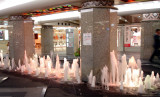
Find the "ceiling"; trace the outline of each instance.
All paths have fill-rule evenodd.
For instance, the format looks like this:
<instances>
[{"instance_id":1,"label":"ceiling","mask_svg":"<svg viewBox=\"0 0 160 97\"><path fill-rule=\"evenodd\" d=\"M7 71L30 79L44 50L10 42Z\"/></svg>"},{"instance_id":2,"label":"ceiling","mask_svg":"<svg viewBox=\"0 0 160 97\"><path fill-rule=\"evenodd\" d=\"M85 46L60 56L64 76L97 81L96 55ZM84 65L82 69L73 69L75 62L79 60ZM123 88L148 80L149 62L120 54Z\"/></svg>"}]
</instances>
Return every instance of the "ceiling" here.
<instances>
[{"instance_id":1,"label":"ceiling","mask_svg":"<svg viewBox=\"0 0 160 97\"><path fill-rule=\"evenodd\" d=\"M63 5L70 4L72 5L81 7L81 4L82 0L31 0L27 3L23 4L12 7L2 10L0 10L0 16L4 16L8 15L6 16L12 15L16 15L18 14L30 12L36 10L40 10L52 7L62 6ZM124 0L119 0L114 0L116 5L118 4L122 4L126 2L124 2ZM0 5L5 1L11 1L14 3L16 3L16 1L18 2L18 0L15 0L14 1L12 0L0 0ZM153 0L137 0L136 1L151 1ZM126 1L129 1L126 3L130 3L128 2L131 1L135 1L135 0L125 0ZM20 1L22 2L22 0L19 0ZM26 0L26 1L29 1L29 0ZM24 1L25 3L25 0L24 0Z\"/></svg>"},{"instance_id":2,"label":"ceiling","mask_svg":"<svg viewBox=\"0 0 160 97\"><path fill-rule=\"evenodd\" d=\"M2 10L0 10L0 17L5 17L11 15L19 15L23 13L27 13L35 11L40 10L56 7L59 7L60 6L69 4L75 6L79 6L80 8L81 4L81 1L83 0L31 0L33 1L23 4L12 7ZM123 16L135 14L139 14L151 12L160 12L160 7L156 8L158 3L159 5L160 3L160 1L154 2L152 5L152 6L145 6L148 8L153 6L154 7L154 5L156 5L154 9L145 9L147 8L140 10L137 9L142 7L141 4L145 5L144 4L145 2L143 3L133 2L130 4L127 3L127 4L122 5L122 3L125 3L121 1L123 0L115 0L115 4L117 4L114 6L120 9L119 11L118 9L118 15ZM79 17L75 17L75 18L68 19L67 17L67 19L63 19L63 21L65 21L75 23L75 20L77 20L79 25ZM7 1L5 0L0 0L0 5L3 1ZM134 6L138 6L136 7L131 7L131 5ZM140 0L143 1L148 1L148 0ZM130 9L132 11L126 11ZM51 22L53 22L52 20L48 20ZM153 1L154 0L150 0L149 1ZM121 5L116 5L119 4ZM48 21L44 21L47 22L48 22ZM13 0L15 1L17 0ZM121 10L122 9L122 12ZM136 9L138 10L135 10Z\"/></svg>"},{"instance_id":3,"label":"ceiling","mask_svg":"<svg viewBox=\"0 0 160 97\"><path fill-rule=\"evenodd\" d=\"M74 5L79 6L81 5L81 0L33 0L33 1L23 4L19 5L9 8L5 9L0 11L0 16L12 15L21 14L19 13L29 12L34 10L38 10L47 8L54 7L67 4L70 4ZM4 1L6 0L0 0L0 3Z\"/></svg>"}]
</instances>

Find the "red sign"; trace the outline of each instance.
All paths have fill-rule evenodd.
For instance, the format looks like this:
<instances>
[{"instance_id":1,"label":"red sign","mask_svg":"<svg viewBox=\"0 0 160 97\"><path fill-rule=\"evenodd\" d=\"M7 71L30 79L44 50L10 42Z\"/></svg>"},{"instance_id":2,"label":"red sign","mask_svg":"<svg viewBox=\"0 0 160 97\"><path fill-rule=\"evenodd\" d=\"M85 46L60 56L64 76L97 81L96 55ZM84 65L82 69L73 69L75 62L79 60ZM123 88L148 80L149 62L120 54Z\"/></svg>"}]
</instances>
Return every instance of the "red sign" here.
<instances>
[{"instance_id":1,"label":"red sign","mask_svg":"<svg viewBox=\"0 0 160 97\"><path fill-rule=\"evenodd\" d=\"M130 44L124 44L124 47L130 47Z\"/></svg>"}]
</instances>

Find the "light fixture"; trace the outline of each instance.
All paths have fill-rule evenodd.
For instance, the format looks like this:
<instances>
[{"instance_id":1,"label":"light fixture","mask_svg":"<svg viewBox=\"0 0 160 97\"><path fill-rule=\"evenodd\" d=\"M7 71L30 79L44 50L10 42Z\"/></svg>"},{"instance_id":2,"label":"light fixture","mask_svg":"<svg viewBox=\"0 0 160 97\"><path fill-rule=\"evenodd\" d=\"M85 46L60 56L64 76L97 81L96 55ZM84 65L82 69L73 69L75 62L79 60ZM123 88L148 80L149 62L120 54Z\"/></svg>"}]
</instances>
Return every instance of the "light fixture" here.
<instances>
[{"instance_id":1,"label":"light fixture","mask_svg":"<svg viewBox=\"0 0 160 97\"><path fill-rule=\"evenodd\" d=\"M32 1L35 1L33 0L5 0L1 2L0 5L0 10L6 9L12 7L17 6L23 4L28 3Z\"/></svg>"},{"instance_id":2,"label":"light fixture","mask_svg":"<svg viewBox=\"0 0 160 97\"><path fill-rule=\"evenodd\" d=\"M36 22L47 21L54 20L63 19L67 19L76 18L74 17L79 18L80 18L80 12L76 11L70 11L68 12L60 13L48 15L36 17L32 17L32 19Z\"/></svg>"},{"instance_id":3,"label":"light fixture","mask_svg":"<svg viewBox=\"0 0 160 97\"><path fill-rule=\"evenodd\" d=\"M41 35L38 35L39 38L41 38Z\"/></svg>"},{"instance_id":4,"label":"light fixture","mask_svg":"<svg viewBox=\"0 0 160 97\"><path fill-rule=\"evenodd\" d=\"M74 29L74 27L52 27L55 29L60 30L64 29L62 30L70 29Z\"/></svg>"},{"instance_id":5,"label":"light fixture","mask_svg":"<svg viewBox=\"0 0 160 97\"><path fill-rule=\"evenodd\" d=\"M148 10L160 8L160 1L149 1L147 2L134 3L119 5L115 5L114 7L118 8L118 13L123 12L136 11L145 10L150 9Z\"/></svg>"}]
</instances>

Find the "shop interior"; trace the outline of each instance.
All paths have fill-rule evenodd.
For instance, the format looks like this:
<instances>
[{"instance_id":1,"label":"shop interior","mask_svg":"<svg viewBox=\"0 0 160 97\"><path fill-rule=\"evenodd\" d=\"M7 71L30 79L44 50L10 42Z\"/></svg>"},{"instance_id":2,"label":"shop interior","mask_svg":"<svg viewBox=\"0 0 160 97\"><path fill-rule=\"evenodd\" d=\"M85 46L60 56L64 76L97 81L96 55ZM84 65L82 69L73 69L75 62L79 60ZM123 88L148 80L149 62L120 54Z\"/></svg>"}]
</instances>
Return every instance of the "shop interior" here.
<instances>
[{"instance_id":1,"label":"shop interior","mask_svg":"<svg viewBox=\"0 0 160 97\"><path fill-rule=\"evenodd\" d=\"M61 55L66 55L66 48L69 47L74 47L74 32L72 33L67 33L67 30L74 29L78 29L79 33L78 35L80 36L80 29L76 27L68 27L56 26L58 27L53 27L53 43L54 53ZM40 26L35 26L34 29L35 45L35 52L39 55L41 55L41 26L39 25Z\"/></svg>"},{"instance_id":2,"label":"shop interior","mask_svg":"<svg viewBox=\"0 0 160 97\"><path fill-rule=\"evenodd\" d=\"M141 40L141 33L142 29L141 27L142 15L140 14L134 14L136 15L124 16L119 16L119 24L117 30L117 46L119 51L125 51L140 52Z\"/></svg>"}]
</instances>

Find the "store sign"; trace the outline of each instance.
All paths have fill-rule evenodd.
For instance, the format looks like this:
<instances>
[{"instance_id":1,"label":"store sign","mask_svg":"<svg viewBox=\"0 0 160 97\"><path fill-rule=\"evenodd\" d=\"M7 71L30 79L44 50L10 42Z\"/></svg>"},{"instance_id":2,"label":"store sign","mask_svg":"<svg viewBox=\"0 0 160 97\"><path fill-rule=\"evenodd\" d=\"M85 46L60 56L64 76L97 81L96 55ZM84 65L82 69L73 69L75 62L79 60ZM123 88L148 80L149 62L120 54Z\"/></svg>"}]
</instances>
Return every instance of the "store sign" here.
<instances>
[{"instance_id":1,"label":"store sign","mask_svg":"<svg viewBox=\"0 0 160 97\"><path fill-rule=\"evenodd\" d=\"M130 47L130 44L124 44L124 47Z\"/></svg>"},{"instance_id":2,"label":"store sign","mask_svg":"<svg viewBox=\"0 0 160 97\"><path fill-rule=\"evenodd\" d=\"M91 43L92 40L92 36L91 33L83 33L83 45L92 45L92 41Z\"/></svg>"}]
</instances>

